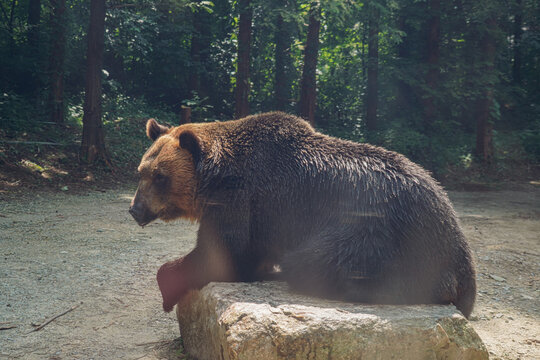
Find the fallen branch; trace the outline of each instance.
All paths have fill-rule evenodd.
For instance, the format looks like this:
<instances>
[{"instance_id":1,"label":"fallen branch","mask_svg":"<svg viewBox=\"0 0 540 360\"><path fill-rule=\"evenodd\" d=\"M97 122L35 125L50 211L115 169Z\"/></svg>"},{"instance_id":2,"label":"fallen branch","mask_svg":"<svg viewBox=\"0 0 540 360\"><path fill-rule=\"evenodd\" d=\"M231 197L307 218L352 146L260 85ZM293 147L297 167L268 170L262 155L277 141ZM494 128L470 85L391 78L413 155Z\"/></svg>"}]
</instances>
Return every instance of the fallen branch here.
<instances>
[{"instance_id":1,"label":"fallen branch","mask_svg":"<svg viewBox=\"0 0 540 360\"><path fill-rule=\"evenodd\" d=\"M17 325L0 325L0 330L7 330L15 328L17 328Z\"/></svg>"},{"instance_id":2,"label":"fallen branch","mask_svg":"<svg viewBox=\"0 0 540 360\"><path fill-rule=\"evenodd\" d=\"M60 314L55 316L49 320L42 324L38 326L34 329L29 332L29 333L38 331L42 329L47 325L58 318L74 310L80 306L80 304L79 304L75 306Z\"/></svg>"},{"instance_id":3,"label":"fallen branch","mask_svg":"<svg viewBox=\"0 0 540 360\"><path fill-rule=\"evenodd\" d=\"M148 356L148 354L144 354L146 355L143 355L134 359L135 360L139 360L144 358Z\"/></svg>"}]
</instances>

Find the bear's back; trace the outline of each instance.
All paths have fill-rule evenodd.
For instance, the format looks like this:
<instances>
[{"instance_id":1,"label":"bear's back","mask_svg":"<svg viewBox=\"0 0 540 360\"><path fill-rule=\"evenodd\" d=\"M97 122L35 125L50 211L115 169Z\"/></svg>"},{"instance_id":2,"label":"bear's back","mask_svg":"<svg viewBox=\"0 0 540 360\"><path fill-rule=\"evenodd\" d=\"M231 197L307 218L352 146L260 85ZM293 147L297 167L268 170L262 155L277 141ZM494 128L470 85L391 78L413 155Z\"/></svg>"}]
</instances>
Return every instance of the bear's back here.
<instances>
[{"instance_id":1,"label":"bear's back","mask_svg":"<svg viewBox=\"0 0 540 360\"><path fill-rule=\"evenodd\" d=\"M294 180L307 181L317 181L322 185L349 183L358 191L360 183L365 192L371 189L397 192L403 190L410 191L417 187L428 189L430 193L442 193L442 190L426 170L411 161L401 154L368 144L349 141L325 135L317 132L305 121L297 117L279 112L251 116L231 123L231 131L225 136L239 140L235 143L249 144L247 152L237 154L244 165L251 164L251 173L263 173L261 179L267 184L271 177L287 179L290 186Z\"/></svg>"},{"instance_id":2,"label":"bear's back","mask_svg":"<svg viewBox=\"0 0 540 360\"><path fill-rule=\"evenodd\" d=\"M274 112L221 123L206 124L213 149L206 165L204 189L209 190L214 201L225 202L234 200L228 196L237 197L241 190L257 203L264 203L265 212L279 217L290 216L300 212L305 212L307 227L312 226L308 217L317 218L321 227L337 219L344 221L344 214L355 214L370 215L372 221L398 216L401 222L414 223L420 216L417 212L422 210L437 217L433 221L440 222L442 218L454 218L453 210L445 193L426 171L400 154L379 147L339 139L316 132L309 124L300 118L279 112Z\"/></svg>"},{"instance_id":3,"label":"bear's back","mask_svg":"<svg viewBox=\"0 0 540 360\"><path fill-rule=\"evenodd\" d=\"M208 154L202 176L207 176L206 181L212 181L212 177L231 178L242 182L242 187L254 187L253 191L266 191L275 194L298 191L302 195L312 192L330 192L334 196L356 197L374 196L369 202L386 202L388 196L392 197L403 191L414 194L428 192L446 203L445 194L429 173L400 154L376 146L339 139L316 132L307 122L297 117L280 112L272 112L225 122L205 124L191 124L182 126L176 129L184 129L193 126L200 127L207 143Z\"/></svg>"}]
</instances>

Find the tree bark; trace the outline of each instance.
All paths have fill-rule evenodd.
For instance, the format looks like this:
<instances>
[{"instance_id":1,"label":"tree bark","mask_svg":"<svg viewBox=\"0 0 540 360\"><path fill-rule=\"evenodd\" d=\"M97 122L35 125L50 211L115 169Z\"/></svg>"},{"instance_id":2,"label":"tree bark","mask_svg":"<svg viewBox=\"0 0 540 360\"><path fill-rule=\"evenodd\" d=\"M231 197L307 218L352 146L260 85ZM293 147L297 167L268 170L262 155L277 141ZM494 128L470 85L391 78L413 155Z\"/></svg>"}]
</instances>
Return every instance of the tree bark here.
<instances>
[{"instance_id":1,"label":"tree bark","mask_svg":"<svg viewBox=\"0 0 540 360\"><path fill-rule=\"evenodd\" d=\"M373 131L377 129L378 88L378 38L380 13L378 9L371 5L371 12L369 17L368 26L369 30L368 35L368 59L367 72L366 121L366 127L368 131Z\"/></svg>"},{"instance_id":2,"label":"tree bark","mask_svg":"<svg viewBox=\"0 0 540 360\"><path fill-rule=\"evenodd\" d=\"M21 81L27 84L30 95L38 100L38 95L41 84L39 73L43 71L39 51L39 42L40 28L39 28L41 16L41 0L29 0L28 7L28 16L27 20L28 24L27 40L28 48L28 57L35 66L33 67L27 67Z\"/></svg>"},{"instance_id":3,"label":"tree bark","mask_svg":"<svg viewBox=\"0 0 540 360\"><path fill-rule=\"evenodd\" d=\"M189 96L190 98L197 94L200 98L204 98L213 85L215 79L209 79L208 74L207 66L209 59L209 55L212 39L211 28L211 24L214 19L210 15L206 9L198 8L191 14L192 30L190 48L190 59L188 83ZM200 6L203 0L195 0Z\"/></svg>"},{"instance_id":4,"label":"tree bark","mask_svg":"<svg viewBox=\"0 0 540 360\"><path fill-rule=\"evenodd\" d=\"M409 63L411 55L410 53L411 45L410 37L413 31L409 25L406 22L407 17L405 13L402 13L398 18L398 27L405 35L402 40L398 45L397 52L401 72L411 71ZM409 113L413 103L413 91L411 85L406 81L402 79L398 79L397 84L396 107L395 112L397 117L403 116L405 114ZM402 12L405 12L402 7Z\"/></svg>"},{"instance_id":5,"label":"tree bark","mask_svg":"<svg viewBox=\"0 0 540 360\"><path fill-rule=\"evenodd\" d=\"M299 108L300 116L308 121L313 126L315 126L316 96L316 71L318 59L319 35L321 23L320 17L321 13L320 6L316 3L311 3L311 6L309 14L309 22L305 48L304 51L304 64L301 82Z\"/></svg>"},{"instance_id":6,"label":"tree bark","mask_svg":"<svg viewBox=\"0 0 540 360\"><path fill-rule=\"evenodd\" d=\"M488 165L492 164L494 151L493 146L493 120L491 115L494 97L494 85L493 80L488 80L484 87L483 94L477 101L476 108L476 120L477 124L476 139L476 147L475 152L481 163ZM493 79L495 68L494 64L496 52L496 44L494 34L497 27L496 18L493 16L486 20L486 24L487 28L481 40L480 49L481 50L482 72L483 76L489 79Z\"/></svg>"},{"instance_id":7,"label":"tree bark","mask_svg":"<svg viewBox=\"0 0 540 360\"><path fill-rule=\"evenodd\" d=\"M40 20L41 12L41 0L30 0L28 6L28 24L29 28L28 33L28 42L32 50L35 50L39 41L39 31L38 29Z\"/></svg>"},{"instance_id":8,"label":"tree bark","mask_svg":"<svg viewBox=\"0 0 540 360\"><path fill-rule=\"evenodd\" d=\"M514 38L513 55L514 57L512 67L512 75L514 83L519 84L521 83L521 51L520 47L521 39L523 34L522 23L522 9L521 0L516 0L516 10L514 20Z\"/></svg>"},{"instance_id":9,"label":"tree bark","mask_svg":"<svg viewBox=\"0 0 540 360\"><path fill-rule=\"evenodd\" d=\"M107 165L111 165L105 147L101 115L102 89L101 83L104 41L105 19L105 0L91 0L90 17L90 24L88 34L86 81L85 101L83 109L84 113L83 118L83 131L81 149L81 160L91 164L100 159L104 160Z\"/></svg>"},{"instance_id":10,"label":"tree bark","mask_svg":"<svg viewBox=\"0 0 540 360\"><path fill-rule=\"evenodd\" d=\"M429 0L428 5L428 10L430 14L430 17L427 24L426 35L427 50L426 57L427 70L425 79L427 91L423 98L424 116L424 122L427 128L430 128L435 120L436 110L435 98L434 94L437 88L439 75L440 71L439 67L440 47L440 0Z\"/></svg>"},{"instance_id":11,"label":"tree bark","mask_svg":"<svg viewBox=\"0 0 540 360\"><path fill-rule=\"evenodd\" d=\"M192 122L191 121L191 115L192 111L191 107L186 106L182 105L181 108L181 113L179 125L181 125Z\"/></svg>"},{"instance_id":12,"label":"tree bark","mask_svg":"<svg viewBox=\"0 0 540 360\"><path fill-rule=\"evenodd\" d=\"M366 72L367 68L366 64L365 55L365 45L367 41L367 31L368 33L367 24L366 18L362 22L362 40L361 57L362 77L365 86Z\"/></svg>"},{"instance_id":13,"label":"tree bark","mask_svg":"<svg viewBox=\"0 0 540 360\"><path fill-rule=\"evenodd\" d=\"M199 12L197 11L192 13L192 19L193 33L192 33L190 49L191 66L188 84L190 92L190 95L194 93L199 93L200 89L200 76L199 76L201 60L200 58L201 46L201 23L198 18Z\"/></svg>"},{"instance_id":14,"label":"tree bark","mask_svg":"<svg viewBox=\"0 0 540 360\"><path fill-rule=\"evenodd\" d=\"M249 113L249 103L248 99L249 93L249 77L250 55L250 51L252 27L252 21L253 11L250 0L239 0L240 15L239 20L238 49L237 71L235 97L235 118L241 118L247 116Z\"/></svg>"},{"instance_id":15,"label":"tree bark","mask_svg":"<svg viewBox=\"0 0 540 360\"><path fill-rule=\"evenodd\" d=\"M8 25L8 31L10 40L10 47L12 50L15 45L14 32L14 27L13 23L15 10L15 7L17 3L17 0L12 0L11 5L9 18Z\"/></svg>"},{"instance_id":16,"label":"tree bark","mask_svg":"<svg viewBox=\"0 0 540 360\"><path fill-rule=\"evenodd\" d=\"M276 110L285 110L288 104L290 93L290 83L286 72L286 68L288 61L290 41L289 40L289 36L285 22L281 13L277 14L275 38L275 72L274 95L274 104Z\"/></svg>"},{"instance_id":17,"label":"tree bark","mask_svg":"<svg viewBox=\"0 0 540 360\"><path fill-rule=\"evenodd\" d=\"M50 107L50 121L59 124L64 123L64 105L63 101L64 81L65 40L65 28L66 24L65 17L65 0L51 0L53 11L51 15L52 35L52 48L49 59L50 83L49 105Z\"/></svg>"},{"instance_id":18,"label":"tree bark","mask_svg":"<svg viewBox=\"0 0 540 360\"><path fill-rule=\"evenodd\" d=\"M38 60L39 56L39 27L41 16L41 0L29 0L28 7L28 27L27 40L30 53L29 55L36 61ZM34 89L32 90L37 91L39 84L38 80L35 77L35 72L30 70Z\"/></svg>"}]
</instances>

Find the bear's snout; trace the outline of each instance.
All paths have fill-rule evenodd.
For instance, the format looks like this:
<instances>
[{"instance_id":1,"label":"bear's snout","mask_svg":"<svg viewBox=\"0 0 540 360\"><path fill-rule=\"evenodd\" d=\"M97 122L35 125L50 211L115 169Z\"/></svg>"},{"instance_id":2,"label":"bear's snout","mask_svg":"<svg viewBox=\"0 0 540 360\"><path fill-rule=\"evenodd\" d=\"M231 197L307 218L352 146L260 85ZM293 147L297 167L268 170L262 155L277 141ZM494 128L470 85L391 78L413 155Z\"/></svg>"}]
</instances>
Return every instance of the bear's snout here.
<instances>
[{"instance_id":1,"label":"bear's snout","mask_svg":"<svg viewBox=\"0 0 540 360\"><path fill-rule=\"evenodd\" d=\"M129 211L129 212L136 221L140 226L144 226L146 225L157 218L157 216L151 212L145 207L140 203L136 202L130 206Z\"/></svg>"}]
</instances>

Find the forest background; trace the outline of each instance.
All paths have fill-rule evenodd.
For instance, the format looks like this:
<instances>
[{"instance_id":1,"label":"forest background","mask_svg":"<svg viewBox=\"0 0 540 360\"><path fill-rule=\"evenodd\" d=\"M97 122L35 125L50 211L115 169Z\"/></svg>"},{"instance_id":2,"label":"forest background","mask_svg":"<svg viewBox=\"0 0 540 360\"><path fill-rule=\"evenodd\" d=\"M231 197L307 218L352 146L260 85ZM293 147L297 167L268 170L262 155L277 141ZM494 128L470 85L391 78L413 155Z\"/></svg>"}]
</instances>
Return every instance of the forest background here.
<instances>
[{"instance_id":1,"label":"forest background","mask_svg":"<svg viewBox=\"0 0 540 360\"><path fill-rule=\"evenodd\" d=\"M297 0L225 0L205 1L165 0L0 0L0 185L2 192L23 187L48 185L65 190L72 187L121 182L134 176L137 162L151 142L144 137L144 123L150 116L170 125L178 125L190 110L192 122L222 121L264 111L281 110L304 117L324 133L356 141L373 143L402 153L431 170L443 183L482 187L505 180L536 180L540 173L540 2L532 0L372 0L368 1L334 0L307 1Z\"/></svg>"}]
</instances>

